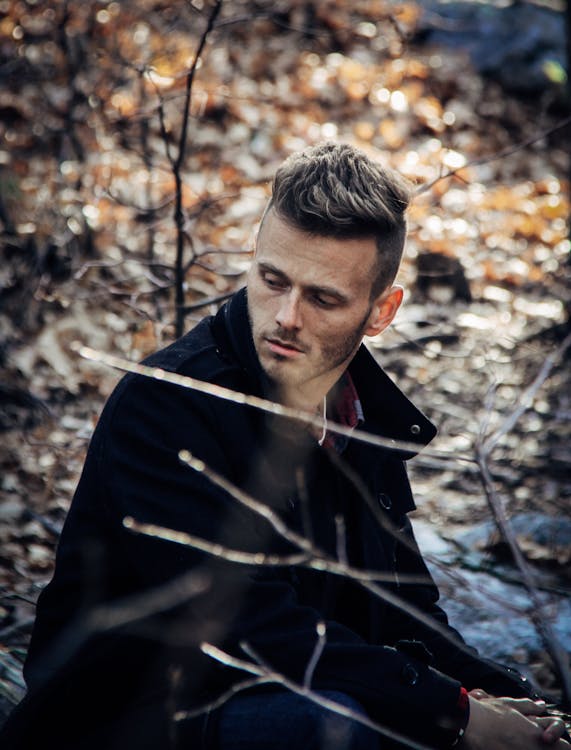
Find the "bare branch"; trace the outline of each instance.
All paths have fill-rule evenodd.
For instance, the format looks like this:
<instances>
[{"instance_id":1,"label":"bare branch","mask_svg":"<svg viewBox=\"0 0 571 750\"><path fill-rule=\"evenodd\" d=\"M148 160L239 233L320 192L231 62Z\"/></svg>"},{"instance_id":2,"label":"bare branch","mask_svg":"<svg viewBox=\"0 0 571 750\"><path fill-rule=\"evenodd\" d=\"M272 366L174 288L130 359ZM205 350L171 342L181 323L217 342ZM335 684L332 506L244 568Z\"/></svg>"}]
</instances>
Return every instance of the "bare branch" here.
<instances>
[{"instance_id":1,"label":"bare branch","mask_svg":"<svg viewBox=\"0 0 571 750\"><path fill-rule=\"evenodd\" d=\"M561 645L549 621L544 612L546 606L539 594L534 578L534 573L522 552L504 511L503 505L495 490L493 481L488 464L488 452L479 445L476 449L478 465L480 469L482 482L488 503L501 536L507 544L513 557L514 561L522 576L523 582L532 605L530 612L530 617L543 641L561 678L565 705L571 705L571 675L567 654Z\"/></svg>"},{"instance_id":2,"label":"bare branch","mask_svg":"<svg viewBox=\"0 0 571 750\"><path fill-rule=\"evenodd\" d=\"M208 18L206 26L202 33L191 65L187 72L181 126L178 139L178 151L176 158L171 151L164 110L164 99L155 85L159 99L158 111L161 135L164 143L167 157L170 164L175 183L175 203L173 217L176 230L175 289L175 332L177 337L182 336L185 316L184 301L184 253L186 236L182 199L183 188L181 170L184 164L188 140L188 131L193 82L207 41L213 29L222 6L222 0L216 0Z\"/></svg>"},{"instance_id":3,"label":"bare branch","mask_svg":"<svg viewBox=\"0 0 571 750\"><path fill-rule=\"evenodd\" d=\"M382 572L357 569L349 565L345 559L336 560L320 549L309 540L299 535L285 525L281 518L265 505L245 493L223 477L207 467L203 461L195 459L187 452L183 452L185 461L193 468L203 473L212 481L229 493L232 497L269 521L277 532L285 539L291 543L299 546L308 553L307 559L299 563L303 567L326 572L353 580L375 596L398 609L405 611L412 617L440 635L462 651L470 652L467 646L452 635L449 630L414 605L378 584L383 581L394 582L394 576ZM426 583L426 579L400 574L398 583ZM404 538L399 537L400 543L406 543ZM236 561L241 562L238 558L240 553L236 553ZM390 532L395 533L389 528Z\"/></svg>"},{"instance_id":4,"label":"bare branch","mask_svg":"<svg viewBox=\"0 0 571 750\"><path fill-rule=\"evenodd\" d=\"M557 349L548 355L536 377L530 386L521 395L518 400L518 404L511 414L505 420L498 430L486 439L480 449L485 453L489 454L497 444L501 438L511 431L519 419L532 404L539 391L549 376L554 367L571 345L571 333L569 333Z\"/></svg>"},{"instance_id":5,"label":"bare branch","mask_svg":"<svg viewBox=\"0 0 571 750\"><path fill-rule=\"evenodd\" d=\"M184 450L179 453L180 460L186 463L197 472L202 473L211 481L231 495L236 500L246 507L267 520L277 533L287 541L305 551L315 555L316 548L306 539L292 530L283 522L282 518L269 507L241 490L234 484L218 473L209 468L202 460L196 458L188 451ZM317 551L320 557L322 552Z\"/></svg>"},{"instance_id":6,"label":"bare branch","mask_svg":"<svg viewBox=\"0 0 571 750\"><path fill-rule=\"evenodd\" d=\"M339 563L316 548L305 553L297 553L288 555L266 554L259 552L252 553L234 549L218 543L211 542L200 537L158 525L140 522L131 517L124 517L123 526L133 532L183 545L208 554L216 558L241 565L256 567L284 567L298 565L322 572L328 572L342 577L346 576L360 583L367 583L372 581L394 583L394 576L390 573L354 568L343 563ZM402 576L401 581L409 583L427 583L426 576ZM406 607L402 604L401 609Z\"/></svg>"},{"instance_id":7,"label":"bare branch","mask_svg":"<svg viewBox=\"0 0 571 750\"><path fill-rule=\"evenodd\" d=\"M161 211L173 202L173 197L171 196L167 198L159 204L155 205L151 205L150 202L146 205L138 204L131 200L127 201L113 191L111 187L107 186L104 190L104 194L120 206L125 206L133 209L138 212L139 216L150 216Z\"/></svg>"},{"instance_id":8,"label":"bare branch","mask_svg":"<svg viewBox=\"0 0 571 750\"><path fill-rule=\"evenodd\" d=\"M74 280L78 280L82 279L85 274L92 268L101 268L105 269L114 268L119 266L126 262L126 259L122 259L115 261L90 261L83 263L81 267L75 272L73 276Z\"/></svg>"},{"instance_id":9,"label":"bare branch","mask_svg":"<svg viewBox=\"0 0 571 750\"><path fill-rule=\"evenodd\" d=\"M93 632L98 633L104 630L109 630L117 628L169 609L208 590L210 586L210 581L207 576L192 571L182 576L174 579L155 588L122 599L116 603L96 607L88 615L84 624L86 629L86 636Z\"/></svg>"},{"instance_id":10,"label":"bare branch","mask_svg":"<svg viewBox=\"0 0 571 750\"><path fill-rule=\"evenodd\" d=\"M185 315L208 306L212 304L218 304L230 298L233 294L233 292L229 292L212 297L207 298L191 305L187 305L182 308Z\"/></svg>"},{"instance_id":11,"label":"bare branch","mask_svg":"<svg viewBox=\"0 0 571 750\"><path fill-rule=\"evenodd\" d=\"M256 408L267 413L292 419L321 430L325 425L325 420L317 415L282 405L260 397L248 395L225 387L205 382L190 376L184 376L170 371L133 362L129 360L96 350L75 342L71 348L84 358L122 371L136 374L163 382L169 383L235 403ZM422 446L416 443L381 437L365 431L348 427L339 423L327 420L327 430L365 443L386 449L408 451L416 454ZM455 451L437 451L433 450L432 454L474 463L473 456ZM431 451L424 450L425 454L430 455Z\"/></svg>"},{"instance_id":12,"label":"bare branch","mask_svg":"<svg viewBox=\"0 0 571 750\"><path fill-rule=\"evenodd\" d=\"M220 707L226 703L237 694L245 690L261 685L274 682L271 678L261 676L251 679L245 680L234 685L215 700L191 710L179 710L174 713L173 718L175 722L183 721L189 719L208 713Z\"/></svg>"},{"instance_id":13,"label":"bare branch","mask_svg":"<svg viewBox=\"0 0 571 750\"><path fill-rule=\"evenodd\" d=\"M305 671L303 685L304 689L310 689L315 669L322 654L326 643L326 626L324 622L319 622L317 625L316 630L318 638L314 649Z\"/></svg>"},{"instance_id":14,"label":"bare branch","mask_svg":"<svg viewBox=\"0 0 571 750\"><path fill-rule=\"evenodd\" d=\"M225 652L221 649L209 643L203 642L200 646L201 651L225 666L229 666L233 668L240 669L259 676L264 676L264 671L261 667L254 664L233 656Z\"/></svg>"},{"instance_id":15,"label":"bare branch","mask_svg":"<svg viewBox=\"0 0 571 750\"><path fill-rule=\"evenodd\" d=\"M181 544L230 562L251 566L266 566L270 567L299 565L308 561L309 553L301 553L289 555L281 555L258 553L251 553L233 549L217 543L213 543L197 536L163 527L158 525L138 522L131 517L124 517L123 524L126 528L137 533Z\"/></svg>"},{"instance_id":16,"label":"bare branch","mask_svg":"<svg viewBox=\"0 0 571 750\"><path fill-rule=\"evenodd\" d=\"M250 553L232 549L220 544L211 542L184 532L179 532L156 525L141 523L127 516L123 522L126 527L135 532L189 546L228 562L251 566L283 567L294 565L347 578L356 582L376 597L407 614L441 636L458 649L467 653L472 653L471 649L453 635L449 629L404 598L383 587L379 582L395 583L394 575L384 572L361 570L339 562L317 550L315 557L308 553L293 555L267 555L263 553ZM400 583L426 583L426 577L400 575Z\"/></svg>"},{"instance_id":17,"label":"bare branch","mask_svg":"<svg viewBox=\"0 0 571 750\"><path fill-rule=\"evenodd\" d=\"M554 126L519 143L504 149L494 154L474 159L459 167L442 174L433 180L418 187L415 192L417 196L432 189L434 185L443 180L454 176L467 182L459 173L471 167L484 165L510 156L519 151L523 150L548 136L568 126L571 122L571 116L568 116Z\"/></svg>"},{"instance_id":18,"label":"bare branch","mask_svg":"<svg viewBox=\"0 0 571 750\"><path fill-rule=\"evenodd\" d=\"M296 694L306 698L321 707L359 723L384 736L401 743L405 747L415 750L432 750L427 746L418 742L370 719L366 714L358 712L307 687L299 684L273 669L246 643L241 644L244 651L251 657L252 661L239 659L208 643L203 643L200 648L204 653L222 664L236 668L264 678L268 682L274 683Z\"/></svg>"},{"instance_id":19,"label":"bare branch","mask_svg":"<svg viewBox=\"0 0 571 750\"><path fill-rule=\"evenodd\" d=\"M530 616L548 651L561 678L566 705L571 705L571 672L569 668L568 659L550 623L544 613L545 605L540 596L533 571L521 550L516 537L506 516L503 504L495 489L488 462L491 452L502 437L512 430L518 420L529 407L543 384L560 358L571 344L571 334L569 334L557 349L548 356L535 379L518 400L518 404L496 432L486 439L484 429L481 430L475 447L477 464L480 470L480 475L485 494L496 525L503 540L507 543L514 561L522 576L522 580L533 607ZM493 391L488 394L488 411L494 403L490 401Z\"/></svg>"},{"instance_id":20,"label":"bare branch","mask_svg":"<svg viewBox=\"0 0 571 750\"><path fill-rule=\"evenodd\" d=\"M157 109L158 113L161 136L165 147L165 152L168 160L173 170L175 169L176 162L172 154L170 146L170 142L166 123L163 98L159 91L157 86L155 85L156 90L159 97L159 104Z\"/></svg>"},{"instance_id":21,"label":"bare branch","mask_svg":"<svg viewBox=\"0 0 571 750\"><path fill-rule=\"evenodd\" d=\"M188 129L188 125L190 113L190 104L192 93L192 87L196 71L208 38L212 31L222 6L222 0L216 0L211 12L205 29L201 36L198 47L191 66L187 74L186 80L185 97L183 112L183 119L179 141L179 152L174 166L174 170L179 173L185 158Z\"/></svg>"}]
</instances>

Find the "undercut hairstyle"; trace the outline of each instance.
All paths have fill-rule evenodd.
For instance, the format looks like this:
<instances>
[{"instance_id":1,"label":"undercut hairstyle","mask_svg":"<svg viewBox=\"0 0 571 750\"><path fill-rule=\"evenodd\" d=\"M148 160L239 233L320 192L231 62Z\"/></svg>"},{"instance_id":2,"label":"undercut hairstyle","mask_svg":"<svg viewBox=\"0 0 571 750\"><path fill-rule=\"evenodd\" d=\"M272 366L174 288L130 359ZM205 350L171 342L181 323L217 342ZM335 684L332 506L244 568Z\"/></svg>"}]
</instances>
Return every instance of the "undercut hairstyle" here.
<instances>
[{"instance_id":1,"label":"undercut hairstyle","mask_svg":"<svg viewBox=\"0 0 571 750\"><path fill-rule=\"evenodd\" d=\"M377 259L370 297L374 299L392 284L397 274L402 257L406 234L405 212L410 202L412 191L410 183L398 173L374 161L363 152L347 144L324 143L294 154L284 161L275 174L272 187L272 195L266 210L273 209L281 219L301 230L315 235L344 239L374 237L376 241Z\"/></svg>"}]
</instances>

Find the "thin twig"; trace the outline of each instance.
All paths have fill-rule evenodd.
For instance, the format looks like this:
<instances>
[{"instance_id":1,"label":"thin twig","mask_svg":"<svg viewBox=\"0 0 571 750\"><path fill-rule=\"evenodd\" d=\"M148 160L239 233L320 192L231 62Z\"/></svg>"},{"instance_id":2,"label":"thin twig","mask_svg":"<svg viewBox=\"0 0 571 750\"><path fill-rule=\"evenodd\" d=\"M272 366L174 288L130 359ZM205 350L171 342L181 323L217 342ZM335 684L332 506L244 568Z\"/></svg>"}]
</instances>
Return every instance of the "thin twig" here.
<instances>
[{"instance_id":1,"label":"thin twig","mask_svg":"<svg viewBox=\"0 0 571 750\"><path fill-rule=\"evenodd\" d=\"M180 544L205 553L217 558L230 562L248 566L271 567L285 567L310 563L310 553L305 552L288 555L266 554L259 552L252 553L230 548L219 543L215 543L185 532L178 531L159 525L139 522L128 515L123 520L124 527L136 533Z\"/></svg>"},{"instance_id":2,"label":"thin twig","mask_svg":"<svg viewBox=\"0 0 571 750\"><path fill-rule=\"evenodd\" d=\"M495 522L501 536L509 548L533 607L531 617L547 649L560 676L566 705L571 705L571 672L569 668L568 659L555 634L551 625L543 614L544 605L539 595L533 572L520 547L506 516L503 504L495 489L489 465L489 457L494 448L502 437L511 431L519 419L529 407L556 364L571 344L571 334L569 334L557 349L547 357L534 380L521 396L517 405L500 426L491 436L485 439L485 429L481 430L475 447L476 461L480 471L480 476L486 497ZM488 412L492 410L492 402L488 406Z\"/></svg>"},{"instance_id":3,"label":"thin twig","mask_svg":"<svg viewBox=\"0 0 571 750\"><path fill-rule=\"evenodd\" d=\"M293 531L285 524L280 515L275 512L267 505L257 500L221 475L210 468L201 460L196 458L187 449L179 452L179 458L191 468L197 472L202 473L212 482L227 492L236 500L246 507L265 519L283 539L298 547L306 552L315 553L315 548L307 539Z\"/></svg>"},{"instance_id":4,"label":"thin twig","mask_svg":"<svg viewBox=\"0 0 571 750\"><path fill-rule=\"evenodd\" d=\"M237 694L244 691L264 684L273 683L273 680L269 677L258 676L252 679L245 680L235 684L228 690L219 696L217 699L193 709L179 710L173 713L173 717L174 721L179 722L209 713L220 707L226 703Z\"/></svg>"},{"instance_id":5,"label":"thin twig","mask_svg":"<svg viewBox=\"0 0 571 750\"><path fill-rule=\"evenodd\" d=\"M206 27L201 36L197 50L187 75L186 82L182 124L178 144L178 154L172 165L175 182L175 200L174 219L177 233L176 248L175 273L176 282L175 291L175 331L177 339L183 332L185 315L184 310L184 276L183 272L185 236L182 197L183 190L181 170L185 160L188 137L188 128L193 81L205 46L222 6L222 0L216 0L208 19Z\"/></svg>"},{"instance_id":6,"label":"thin twig","mask_svg":"<svg viewBox=\"0 0 571 750\"><path fill-rule=\"evenodd\" d=\"M356 568L336 560L317 548L298 553L286 554L267 554L260 552L248 552L232 548L191 534L155 524L140 522L128 515L123 520L123 526L132 532L186 546L224 561L251 567L287 567L296 565L322 572L326 572L343 577L346 576L359 583L381 582L394 583L394 575L390 573ZM401 582L418 584L427 583L426 576L414 575L401 575Z\"/></svg>"},{"instance_id":7,"label":"thin twig","mask_svg":"<svg viewBox=\"0 0 571 750\"><path fill-rule=\"evenodd\" d=\"M194 378L159 368L141 364L76 343L71 344L71 349L85 359L123 371L139 375L163 382L176 385L237 404L253 407L270 414L295 420L305 425L321 429L326 425L322 417L302 410L291 408L263 398L247 394ZM403 451L415 454L422 448L426 455L445 456L451 459L474 463L473 456L456 451L428 450L417 443L382 437L359 429L354 429L342 424L327 420L328 431L349 437L361 442L385 449Z\"/></svg>"},{"instance_id":8,"label":"thin twig","mask_svg":"<svg viewBox=\"0 0 571 750\"><path fill-rule=\"evenodd\" d=\"M571 116L568 116L554 126L519 143L501 150L497 153L475 159L467 162L462 166L451 170L440 175L431 181L419 186L415 192L416 196L428 191L436 184L445 179L456 176L461 177L458 173L471 167L484 165L505 158L525 149L530 146L548 136L568 126L571 122Z\"/></svg>"},{"instance_id":9,"label":"thin twig","mask_svg":"<svg viewBox=\"0 0 571 750\"><path fill-rule=\"evenodd\" d=\"M146 617L169 610L173 607L198 596L209 589L210 583L207 576L192 571L167 582L155 587L122 599L115 603L97 606L88 614L84 623L87 635L117 628L139 621Z\"/></svg>"},{"instance_id":10,"label":"thin twig","mask_svg":"<svg viewBox=\"0 0 571 750\"><path fill-rule=\"evenodd\" d=\"M317 625L316 630L318 638L317 639L316 644L306 668L304 676L303 685L304 689L310 689L312 682L314 673L326 643L326 626L324 622L320 621Z\"/></svg>"},{"instance_id":11,"label":"thin twig","mask_svg":"<svg viewBox=\"0 0 571 750\"><path fill-rule=\"evenodd\" d=\"M471 654L472 650L462 641L455 637L450 630L411 602L379 584L379 582L395 583L394 575L388 573L358 569L339 562L317 550L315 556L308 552L295 555L281 555L258 553L250 553L229 548L221 544L211 542L193 535L152 524L141 523L130 517L126 517L123 524L133 532L142 534L191 547L228 562L255 567L285 567L293 565L328 573L352 580L376 597L408 615L442 637L459 650ZM400 574L400 583L427 583L426 577Z\"/></svg>"},{"instance_id":12,"label":"thin twig","mask_svg":"<svg viewBox=\"0 0 571 750\"><path fill-rule=\"evenodd\" d=\"M164 101L156 85L155 86L159 99L159 103L157 108L159 119L159 123L161 135L165 148L167 159L173 170L174 170L176 162L172 154L165 116L164 107Z\"/></svg>"},{"instance_id":13,"label":"thin twig","mask_svg":"<svg viewBox=\"0 0 571 750\"><path fill-rule=\"evenodd\" d=\"M179 172L184 162L186 150L188 128L188 124L190 115L190 105L192 94L192 86L198 65L202 58L202 54L208 38L213 30L216 20L222 7L222 0L216 0L208 19L206 27L201 36L197 50L192 63L186 77L185 100L183 111L183 119L179 142L179 150L177 159L175 163L175 170Z\"/></svg>"},{"instance_id":14,"label":"thin twig","mask_svg":"<svg viewBox=\"0 0 571 750\"><path fill-rule=\"evenodd\" d=\"M550 375L554 367L571 345L571 333L569 333L557 349L548 355L536 377L529 387L519 397L517 405L512 412L504 421L498 430L486 439L482 447L483 451L489 454L497 444L501 438L510 432L520 418L531 405L544 383Z\"/></svg>"},{"instance_id":15,"label":"thin twig","mask_svg":"<svg viewBox=\"0 0 571 750\"><path fill-rule=\"evenodd\" d=\"M237 658L225 652L221 649L209 643L201 643L201 651L222 664L262 677L267 681L279 685L293 693L306 698L317 705L365 726L376 732L413 750L431 750L428 746L420 743L370 719L366 714L358 712L311 689L299 684L273 669L246 643L241 644L244 651L251 657L252 661Z\"/></svg>"},{"instance_id":16,"label":"thin twig","mask_svg":"<svg viewBox=\"0 0 571 750\"><path fill-rule=\"evenodd\" d=\"M539 595L532 570L522 552L504 511L503 505L495 490L488 463L488 453L481 445L476 447L476 455L485 494L494 519L502 538L508 546L513 557L514 561L522 576L522 580L532 605L530 616L541 637L559 675L561 679L563 692L563 704L571 707L571 676L567 654L560 644L555 632L543 613L545 606Z\"/></svg>"},{"instance_id":17,"label":"thin twig","mask_svg":"<svg viewBox=\"0 0 571 750\"><path fill-rule=\"evenodd\" d=\"M228 292L212 297L210 297L193 304L184 306L182 309L185 315L195 311L213 304L218 304L230 298L235 292Z\"/></svg>"},{"instance_id":18,"label":"thin twig","mask_svg":"<svg viewBox=\"0 0 571 750\"><path fill-rule=\"evenodd\" d=\"M197 472L204 474L212 483L222 489L236 501L266 520L284 540L311 554L314 558L333 560L330 556L316 545L310 536L299 534L285 524L281 516L269 507L241 489L228 479L205 464L205 462L193 456L189 451L184 450L179 453L179 458ZM358 481L359 477L352 474L342 462L336 460L336 465L353 484L358 493L369 506L380 526L411 551L416 552L416 546L400 533L400 530L379 512L375 513L369 502L370 500L366 487ZM339 515L335 518L337 537L336 553L338 562L349 569L346 551L346 531L343 517ZM384 580L392 582L393 577L360 568L359 575L363 580ZM425 577L411 576L402 578L411 582L426 582Z\"/></svg>"},{"instance_id":19,"label":"thin twig","mask_svg":"<svg viewBox=\"0 0 571 750\"><path fill-rule=\"evenodd\" d=\"M179 451L179 458L196 471L205 475L208 479L250 510L267 520L282 538L319 558L327 558L326 554L311 541L311 534L302 536L287 527L280 516L268 506L245 492L228 479L208 466L204 461L195 457L187 450ZM330 451L327 455L336 467L352 485L363 500L379 525L402 545L415 553L416 547L413 542L403 535L387 514L383 513L357 472L339 457L336 451ZM336 516L335 520L337 539L337 557L341 564L347 564L346 547L346 531L342 516ZM306 492L302 492L300 499L302 503L302 517L305 528L310 528L308 517L304 518L304 513L309 517L308 509L303 507L310 504ZM374 572L366 578L374 580L383 580ZM299 487L301 476L298 476L295 480Z\"/></svg>"}]
</instances>

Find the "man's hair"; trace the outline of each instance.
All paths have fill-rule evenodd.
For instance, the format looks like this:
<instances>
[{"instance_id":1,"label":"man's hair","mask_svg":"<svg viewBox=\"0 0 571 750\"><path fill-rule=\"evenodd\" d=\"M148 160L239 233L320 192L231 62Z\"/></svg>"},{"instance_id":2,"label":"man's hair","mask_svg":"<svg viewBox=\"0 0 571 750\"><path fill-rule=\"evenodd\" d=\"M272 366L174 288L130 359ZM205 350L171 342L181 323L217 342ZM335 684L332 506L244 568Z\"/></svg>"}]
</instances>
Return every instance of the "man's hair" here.
<instances>
[{"instance_id":1,"label":"man's hair","mask_svg":"<svg viewBox=\"0 0 571 750\"><path fill-rule=\"evenodd\" d=\"M402 176L372 160L363 152L347 144L324 143L291 155L278 169L273 180L272 195L267 210L273 208L280 218L311 234L342 239L374 237L377 245L377 262L371 292L371 300L393 283L401 261L406 233L405 212L411 199L411 186Z\"/></svg>"}]
</instances>

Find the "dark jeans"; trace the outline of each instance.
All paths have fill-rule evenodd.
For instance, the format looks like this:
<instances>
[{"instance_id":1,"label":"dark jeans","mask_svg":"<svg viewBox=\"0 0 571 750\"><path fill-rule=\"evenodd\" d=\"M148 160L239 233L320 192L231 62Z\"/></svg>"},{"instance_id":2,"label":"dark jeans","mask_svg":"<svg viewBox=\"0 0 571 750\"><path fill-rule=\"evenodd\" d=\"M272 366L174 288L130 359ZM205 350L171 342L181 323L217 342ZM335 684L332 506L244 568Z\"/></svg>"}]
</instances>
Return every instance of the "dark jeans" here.
<instances>
[{"instance_id":1,"label":"dark jeans","mask_svg":"<svg viewBox=\"0 0 571 750\"><path fill-rule=\"evenodd\" d=\"M308 699L287 691L277 691L268 693L237 695L219 710L217 731L218 739L217 750L380 750L379 734L359 723L322 707ZM320 694L363 716L364 711L358 702L344 693L329 690Z\"/></svg>"}]
</instances>

